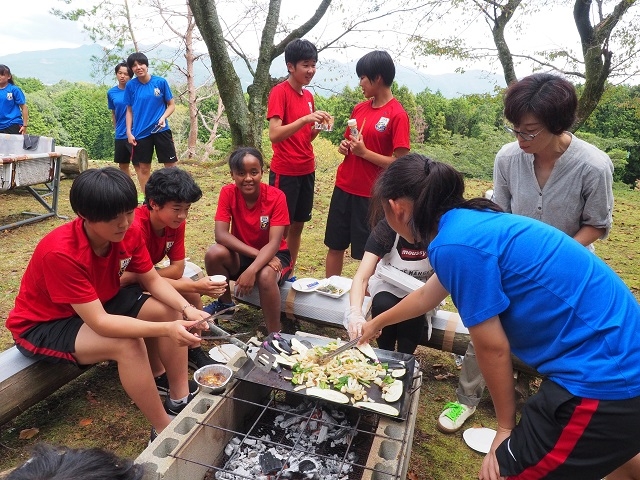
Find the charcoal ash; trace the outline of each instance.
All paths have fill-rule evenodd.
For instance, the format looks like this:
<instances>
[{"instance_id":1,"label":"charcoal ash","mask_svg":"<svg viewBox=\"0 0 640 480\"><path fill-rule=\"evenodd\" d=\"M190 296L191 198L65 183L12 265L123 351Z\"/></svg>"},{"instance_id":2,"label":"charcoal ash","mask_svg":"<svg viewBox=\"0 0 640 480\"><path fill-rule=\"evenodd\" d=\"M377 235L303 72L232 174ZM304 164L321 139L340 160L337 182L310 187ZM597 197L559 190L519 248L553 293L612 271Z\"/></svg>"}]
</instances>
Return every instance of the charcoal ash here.
<instances>
[{"instance_id":1,"label":"charcoal ash","mask_svg":"<svg viewBox=\"0 0 640 480\"><path fill-rule=\"evenodd\" d=\"M334 408L317 407L310 403L303 403L295 407L281 405L279 409L282 413L275 418L271 430L259 436L249 431L250 437L233 437L225 448L225 453L228 458L223 469L215 473L216 480L240 480L246 478L261 480L285 479L336 480L347 479L358 456L352 451L348 452L346 460L343 453L327 453L349 445L357 431L348 421L344 412ZM286 444L278 444L275 437L283 439ZM322 450L322 456L313 455ZM297 446L292 450L293 445Z\"/></svg>"}]
</instances>

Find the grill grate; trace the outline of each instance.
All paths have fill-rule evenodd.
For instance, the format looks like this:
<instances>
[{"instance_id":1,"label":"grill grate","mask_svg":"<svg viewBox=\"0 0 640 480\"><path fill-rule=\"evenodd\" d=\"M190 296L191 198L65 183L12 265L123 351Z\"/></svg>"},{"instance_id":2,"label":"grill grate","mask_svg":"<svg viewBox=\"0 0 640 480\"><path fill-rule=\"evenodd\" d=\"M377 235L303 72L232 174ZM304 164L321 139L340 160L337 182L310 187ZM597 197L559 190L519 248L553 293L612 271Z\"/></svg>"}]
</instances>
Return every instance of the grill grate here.
<instances>
[{"instance_id":1,"label":"grill grate","mask_svg":"<svg viewBox=\"0 0 640 480\"><path fill-rule=\"evenodd\" d=\"M235 427L231 428L221 427L213 416L208 422L197 422L204 428L216 430L214 437L228 439L226 444L210 445L216 452L216 461L211 465L203 465L178 454L169 456L209 468L204 480L230 480L253 479L265 480L314 478L332 480L358 480L368 478L400 479L403 462L396 462L394 471L369 460L373 446L397 455L408 448L409 429L404 425L402 433L389 435L386 431L378 431L380 416L373 412L341 407L276 389L272 389L264 398L253 401L233 395L235 388L225 394L226 400L238 404L230 410L249 413L233 422Z\"/></svg>"}]
</instances>

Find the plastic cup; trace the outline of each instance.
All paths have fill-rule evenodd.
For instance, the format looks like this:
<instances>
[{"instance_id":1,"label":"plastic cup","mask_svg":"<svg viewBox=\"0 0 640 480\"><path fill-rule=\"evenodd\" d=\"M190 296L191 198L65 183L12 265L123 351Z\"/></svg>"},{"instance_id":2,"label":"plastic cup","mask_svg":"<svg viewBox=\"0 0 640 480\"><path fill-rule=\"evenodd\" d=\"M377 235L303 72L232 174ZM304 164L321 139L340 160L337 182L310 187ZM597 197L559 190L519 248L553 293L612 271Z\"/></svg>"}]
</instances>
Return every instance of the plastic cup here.
<instances>
[{"instance_id":1,"label":"plastic cup","mask_svg":"<svg viewBox=\"0 0 640 480\"><path fill-rule=\"evenodd\" d=\"M217 283L222 283L227 281L226 276L222 275L213 275L209 277L210 279L210 281Z\"/></svg>"}]
</instances>

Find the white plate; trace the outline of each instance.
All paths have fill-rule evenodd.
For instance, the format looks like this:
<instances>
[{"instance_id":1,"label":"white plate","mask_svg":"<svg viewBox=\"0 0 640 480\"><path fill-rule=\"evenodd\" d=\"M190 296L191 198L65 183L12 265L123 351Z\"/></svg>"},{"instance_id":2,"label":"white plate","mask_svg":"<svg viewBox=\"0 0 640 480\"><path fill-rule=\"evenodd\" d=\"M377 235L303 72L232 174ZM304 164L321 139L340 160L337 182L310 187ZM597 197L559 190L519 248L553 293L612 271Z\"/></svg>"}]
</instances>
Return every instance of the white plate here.
<instances>
[{"instance_id":1,"label":"white plate","mask_svg":"<svg viewBox=\"0 0 640 480\"><path fill-rule=\"evenodd\" d=\"M209 356L214 360L221 363L226 363L238 353L243 350L236 345L228 343L230 344L222 344L216 347L213 347L209 352Z\"/></svg>"},{"instance_id":2,"label":"white plate","mask_svg":"<svg viewBox=\"0 0 640 480\"><path fill-rule=\"evenodd\" d=\"M463 439L469 447L476 451L484 454L488 453L496 434L496 431L489 428L481 427L479 428L469 428L463 432Z\"/></svg>"},{"instance_id":3,"label":"white plate","mask_svg":"<svg viewBox=\"0 0 640 480\"><path fill-rule=\"evenodd\" d=\"M320 281L314 278L302 278L293 282L292 287L295 290L301 292L312 292L316 290L320 285Z\"/></svg>"},{"instance_id":4,"label":"white plate","mask_svg":"<svg viewBox=\"0 0 640 480\"><path fill-rule=\"evenodd\" d=\"M322 280L319 285L316 289L316 293L331 297L332 298L339 298L350 290L352 283L352 279L344 277L338 276L332 276L327 279ZM317 289L329 285L331 285L341 290L339 293L325 292Z\"/></svg>"}]
</instances>

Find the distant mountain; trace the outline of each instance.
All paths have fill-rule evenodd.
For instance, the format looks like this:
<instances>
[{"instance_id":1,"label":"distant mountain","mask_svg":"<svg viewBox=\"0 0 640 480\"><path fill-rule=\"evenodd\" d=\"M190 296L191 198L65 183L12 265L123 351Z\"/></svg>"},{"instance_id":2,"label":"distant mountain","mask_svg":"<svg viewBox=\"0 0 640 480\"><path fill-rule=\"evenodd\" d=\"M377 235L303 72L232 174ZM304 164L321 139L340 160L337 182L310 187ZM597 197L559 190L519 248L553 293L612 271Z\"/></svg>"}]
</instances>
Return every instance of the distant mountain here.
<instances>
[{"instance_id":1,"label":"distant mountain","mask_svg":"<svg viewBox=\"0 0 640 480\"><path fill-rule=\"evenodd\" d=\"M92 66L91 59L92 55L101 56L101 48L97 45L84 45L80 47L27 52L0 56L0 62L9 66L14 74L19 77L34 77L49 85L65 80L72 82L100 83L91 77ZM482 93L493 93L496 87L505 87L504 78L493 73L479 70L471 70L461 74L453 73L434 75L426 74L413 68L397 65L396 80L399 85L404 85L416 94L428 88L432 92L440 91L446 98L452 98L467 94ZM341 92L345 86L356 87L358 83L355 73L355 62L343 63L335 60L319 61L317 73L310 88L317 94L326 96ZM242 61L238 60L234 63L244 89L251 83L251 77L248 70ZM175 52L167 47L159 47L149 57L162 58L174 58ZM272 76L284 76L286 72L283 59L278 57L273 63ZM196 64L195 71L196 81L201 83L207 80L209 73L202 64ZM170 81L180 81L180 76L170 76ZM109 84L113 81L108 78L103 82Z\"/></svg>"}]
</instances>

